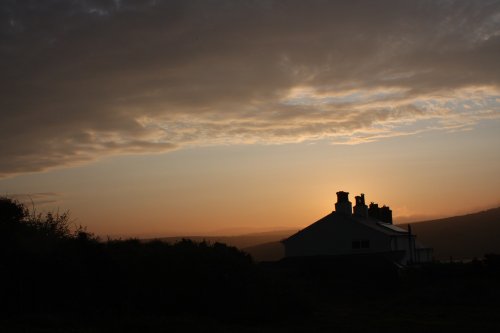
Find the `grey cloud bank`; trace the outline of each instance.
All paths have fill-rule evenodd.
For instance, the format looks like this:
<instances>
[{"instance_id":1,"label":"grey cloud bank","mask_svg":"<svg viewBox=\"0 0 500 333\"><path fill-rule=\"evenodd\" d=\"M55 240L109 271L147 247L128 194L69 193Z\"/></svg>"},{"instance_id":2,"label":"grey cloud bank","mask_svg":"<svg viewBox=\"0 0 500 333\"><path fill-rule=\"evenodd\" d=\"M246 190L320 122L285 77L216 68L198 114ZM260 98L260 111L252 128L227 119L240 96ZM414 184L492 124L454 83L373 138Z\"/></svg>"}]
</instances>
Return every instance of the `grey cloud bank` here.
<instances>
[{"instance_id":1,"label":"grey cloud bank","mask_svg":"<svg viewBox=\"0 0 500 333\"><path fill-rule=\"evenodd\" d=\"M452 130L470 127L482 119L499 118L500 1L492 1L91 1L3 1L0 5L0 113L0 177L86 162L109 154L158 153L193 145L228 143L276 143L323 139L338 143L358 143L433 129Z\"/></svg>"}]
</instances>

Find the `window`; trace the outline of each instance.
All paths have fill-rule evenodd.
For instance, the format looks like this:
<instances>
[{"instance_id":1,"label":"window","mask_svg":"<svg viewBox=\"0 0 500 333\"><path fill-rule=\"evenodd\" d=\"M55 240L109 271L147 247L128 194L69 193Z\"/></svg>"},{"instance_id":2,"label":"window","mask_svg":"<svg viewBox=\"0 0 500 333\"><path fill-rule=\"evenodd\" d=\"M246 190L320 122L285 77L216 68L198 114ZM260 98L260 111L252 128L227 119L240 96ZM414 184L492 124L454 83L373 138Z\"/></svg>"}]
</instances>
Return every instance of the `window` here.
<instances>
[{"instance_id":1,"label":"window","mask_svg":"<svg viewBox=\"0 0 500 333\"><path fill-rule=\"evenodd\" d=\"M352 243L352 249L356 250L361 249L369 249L370 247L370 241L368 240L353 240Z\"/></svg>"}]
</instances>

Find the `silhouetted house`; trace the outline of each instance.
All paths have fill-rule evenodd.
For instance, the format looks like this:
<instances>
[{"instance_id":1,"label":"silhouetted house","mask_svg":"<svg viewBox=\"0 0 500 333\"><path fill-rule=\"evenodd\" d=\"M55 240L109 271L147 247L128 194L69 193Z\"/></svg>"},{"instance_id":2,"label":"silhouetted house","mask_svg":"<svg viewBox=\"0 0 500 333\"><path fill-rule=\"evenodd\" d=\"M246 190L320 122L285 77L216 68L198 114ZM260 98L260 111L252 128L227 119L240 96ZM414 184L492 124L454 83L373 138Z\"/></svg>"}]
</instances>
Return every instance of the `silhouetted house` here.
<instances>
[{"instance_id":1,"label":"silhouetted house","mask_svg":"<svg viewBox=\"0 0 500 333\"><path fill-rule=\"evenodd\" d=\"M432 249L425 247L415 240L416 236L411 233L411 226L408 231L392 224L392 212L388 206L379 207L373 202L368 208L365 203L364 193L355 197L356 203L353 209L348 197L349 193L341 191L337 193L337 201L334 211L311 225L282 241L285 246L285 257L297 257L321 255L342 255L365 254L376 254L386 256L398 263L402 264L428 262L432 260Z\"/></svg>"}]
</instances>

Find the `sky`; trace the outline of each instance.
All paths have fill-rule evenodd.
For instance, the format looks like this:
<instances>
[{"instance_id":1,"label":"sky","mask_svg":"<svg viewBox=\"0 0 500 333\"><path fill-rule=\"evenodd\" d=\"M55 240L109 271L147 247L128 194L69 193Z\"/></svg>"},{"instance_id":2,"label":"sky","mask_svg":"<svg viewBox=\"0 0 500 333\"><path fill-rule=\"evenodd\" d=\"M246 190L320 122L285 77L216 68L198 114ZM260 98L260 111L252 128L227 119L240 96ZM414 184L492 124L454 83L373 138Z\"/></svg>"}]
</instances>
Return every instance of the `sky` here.
<instances>
[{"instance_id":1,"label":"sky","mask_svg":"<svg viewBox=\"0 0 500 333\"><path fill-rule=\"evenodd\" d=\"M350 191L350 198L364 192L367 200L389 205L398 223L467 213L500 206L500 1L263 1L213 0L193 1L71 0L23 1L3 0L0 9L0 193L35 205L37 211L70 210L74 222L100 235L154 236L242 232L305 227L333 210L337 190Z\"/></svg>"}]
</instances>

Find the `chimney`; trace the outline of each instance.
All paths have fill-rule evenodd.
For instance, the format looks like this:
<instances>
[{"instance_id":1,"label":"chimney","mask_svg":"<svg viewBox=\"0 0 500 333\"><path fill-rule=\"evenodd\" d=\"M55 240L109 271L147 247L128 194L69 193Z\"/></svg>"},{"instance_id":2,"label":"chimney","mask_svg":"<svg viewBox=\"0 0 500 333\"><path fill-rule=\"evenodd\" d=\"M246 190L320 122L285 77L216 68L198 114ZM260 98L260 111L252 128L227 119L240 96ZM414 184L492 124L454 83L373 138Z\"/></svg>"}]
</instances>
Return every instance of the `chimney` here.
<instances>
[{"instance_id":1,"label":"chimney","mask_svg":"<svg viewBox=\"0 0 500 333\"><path fill-rule=\"evenodd\" d=\"M365 218L368 216L368 208L365 203L364 193L359 196L355 196L356 204L354 207L354 215Z\"/></svg>"},{"instance_id":2,"label":"chimney","mask_svg":"<svg viewBox=\"0 0 500 333\"><path fill-rule=\"evenodd\" d=\"M349 216L352 215L352 203L350 202L348 197L349 193L344 191L340 191L336 193L337 195L337 203L335 203L335 211L338 213L344 214Z\"/></svg>"},{"instance_id":3,"label":"chimney","mask_svg":"<svg viewBox=\"0 0 500 333\"><path fill-rule=\"evenodd\" d=\"M376 203L372 202L371 202L369 207L368 210L368 214L371 218L379 220L380 218L380 209Z\"/></svg>"},{"instance_id":4,"label":"chimney","mask_svg":"<svg viewBox=\"0 0 500 333\"><path fill-rule=\"evenodd\" d=\"M389 207L384 205L384 206L380 208L380 220L383 222L392 224L392 211Z\"/></svg>"},{"instance_id":5,"label":"chimney","mask_svg":"<svg viewBox=\"0 0 500 333\"><path fill-rule=\"evenodd\" d=\"M392 224L392 210L387 206L385 206L379 207L378 204L372 202L369 207L368 210L368 214L370 217L380 221L383 222Z\"/></svg>"}]
</instances>

